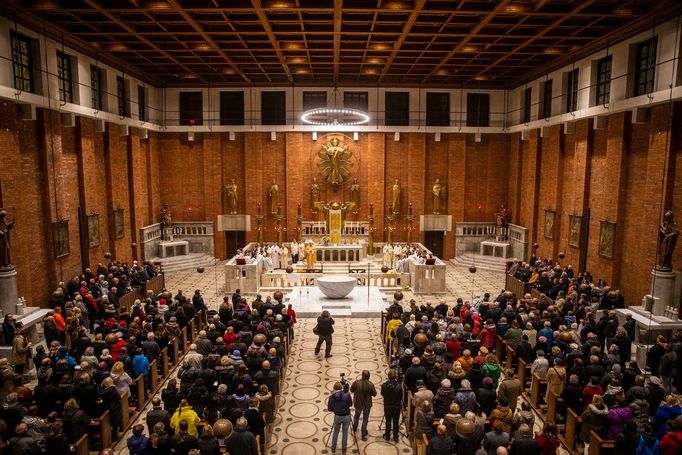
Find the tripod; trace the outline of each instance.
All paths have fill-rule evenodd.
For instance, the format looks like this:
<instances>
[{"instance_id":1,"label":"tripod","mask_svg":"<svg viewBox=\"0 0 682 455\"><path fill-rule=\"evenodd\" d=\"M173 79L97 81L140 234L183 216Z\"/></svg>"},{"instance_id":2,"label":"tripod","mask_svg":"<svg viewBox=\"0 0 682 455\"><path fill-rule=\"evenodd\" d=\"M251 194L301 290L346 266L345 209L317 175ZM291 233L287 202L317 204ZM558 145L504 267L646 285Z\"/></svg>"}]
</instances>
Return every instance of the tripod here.
<instances>
[{"instance_id":1,"label":"tripod","mask_svg":"<svg viewBox=\"0 0 682 455\"><path fill-rule=\"evenodd\" d=\"M353 426L353 412L354 408L351 408L351 412L349 415L350 419L349 423L350 429L353 439L353 444L351 444L351 447L354 446L357 453L360 453L359 449L358 440L357 442L356 432ZM329 446L329 441L333 433L334 429L334 424L333 422L327 434L325 442L325 448ZM340 432L344 431L341 427Z\"/></svg>"}]
</instances>

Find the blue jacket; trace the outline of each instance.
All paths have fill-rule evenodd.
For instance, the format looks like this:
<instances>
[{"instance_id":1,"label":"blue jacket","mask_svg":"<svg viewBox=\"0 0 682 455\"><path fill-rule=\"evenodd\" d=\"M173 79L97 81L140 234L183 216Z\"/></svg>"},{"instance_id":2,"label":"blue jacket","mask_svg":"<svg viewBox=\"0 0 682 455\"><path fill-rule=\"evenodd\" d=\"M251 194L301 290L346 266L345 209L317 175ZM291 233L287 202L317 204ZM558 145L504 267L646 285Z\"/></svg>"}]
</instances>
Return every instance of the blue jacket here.
<instances>
[{"instance_id":1,"label":"blue jacket","mask_svg":"<svg viewBox=\"0 0 682 455\"><path fill-rule=\"evenodd\" d=\"M149 455L149 450L150 442L148 438L142 435L138 436L132 435L127 441L127 445L130 455Z\"/></svg>"},{"instance_id":2,"label":"blue jacket","mask_svg":"<svg viewBox=\"0 0 682 455\"><path fill-rule=\"evenodd\" d=\"M336 415L342 416L346 416L350 415L350 408L352 405L352 399L349 393L346 393L342 391L338 391L329 396L328 402L328 410L333 412Z\"/></svg>"},{"instance_id":3,"label":"blue jacket","mask_svg":"<svg viewBox=\"0 0 682 455\"><path fill-rule=\"evenodd\" d=\"M138 354L133 358L132 363L133 370L135 379L141 374L145 377L147 377L149 373L150 363L146 356L142 355L143 354Z\"/></svg>"},{"instance_id":4,"label":"blue jacket","mask_svg":"<svg viewBox=\"0 0 682 455\"><path fill-rule=\"evenodd\" d=\"M679 406L670 406L666 404L662 404L659 408L654 418L654 434L659 441L667 432L667 422L670 420L674 420L677 416L682 415L682 408Z\"/></svg>"}]
</instances>

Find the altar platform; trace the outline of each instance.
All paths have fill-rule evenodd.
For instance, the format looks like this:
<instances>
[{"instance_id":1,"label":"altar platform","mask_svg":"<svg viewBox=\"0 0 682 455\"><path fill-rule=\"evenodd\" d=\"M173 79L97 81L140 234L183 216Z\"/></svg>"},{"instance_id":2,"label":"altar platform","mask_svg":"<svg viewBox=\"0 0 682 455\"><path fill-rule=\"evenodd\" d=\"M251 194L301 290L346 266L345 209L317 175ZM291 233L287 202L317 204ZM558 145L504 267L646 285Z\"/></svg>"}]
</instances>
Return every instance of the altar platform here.
<instances>
[{"instance_id":1,"label":"altar platform","mask_svg":"<svg viewBox=\"0 0 682 455\"><path fill-rule=\"evenodd\" d=\"M372 317L379 316L389 305L384 294L375 286L354 288L347 297L340 299L332 299L325 296L317 286L302 287L298 286L293 288L292 292L285 294L285 303L291 303L298 317L318 317L324 309L329 311L332 316L357 317Z\"/></svg>"},{"instance_id":2,"label":"altar platform","mask_svg":"<svg viewBox=\"0 0 682 455\"><path fill-rule=\"evenodd\" d=\"M366 258L366 244L349 244L347 245L315 245L317 257L317 261L322 262L358 262Z\"/></svg>"}]
</instances>

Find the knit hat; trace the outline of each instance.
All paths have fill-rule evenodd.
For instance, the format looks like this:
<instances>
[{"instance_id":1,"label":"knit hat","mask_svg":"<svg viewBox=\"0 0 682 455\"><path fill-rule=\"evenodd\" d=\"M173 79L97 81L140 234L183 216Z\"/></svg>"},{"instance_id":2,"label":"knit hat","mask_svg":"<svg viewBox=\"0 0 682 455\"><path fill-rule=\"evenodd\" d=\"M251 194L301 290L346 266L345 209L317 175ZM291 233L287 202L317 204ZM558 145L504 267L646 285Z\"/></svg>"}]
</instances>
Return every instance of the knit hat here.
<instances>
[{"instance_id":1,"label":"knit hat","mask_svg":"<svg viewBox=\"0 0 682 455\"><path fill-rule=\"evenodd\" d=\"M487 385L492 385L494 381L493 380L491 377L486 377L482 379L482 384Z\"/></svg>"},{"instance_id":2,"label":"knit hat","mask_svg":"<svg viewBox=\"0 0 682 455\"><path fill-rule=\"evenodd\" d=\"M234 350L233 353L234 356L239 357L241 354L239 350Z\"/></svg>"}]
</instances>

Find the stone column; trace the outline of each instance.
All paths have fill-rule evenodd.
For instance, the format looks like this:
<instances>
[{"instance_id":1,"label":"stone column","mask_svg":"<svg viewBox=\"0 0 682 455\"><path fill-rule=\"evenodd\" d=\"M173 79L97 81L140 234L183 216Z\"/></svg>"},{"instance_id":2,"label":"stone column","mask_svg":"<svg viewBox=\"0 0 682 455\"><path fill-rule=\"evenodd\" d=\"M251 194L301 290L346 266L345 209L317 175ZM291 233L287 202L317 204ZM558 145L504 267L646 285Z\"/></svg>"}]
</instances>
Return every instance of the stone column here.
<instances>
[{"instance_id":1,"label":"stone column","mask_svg":"<svg viewBox=\"0 0 682 455\"><path fill-rule=\"evenodd\" d=\"M9 313L15 314L18 298L16 277L18 276L16 271L13 267L8 269L0 269L0 303L3 316Z\"/></svg>"},{"instance_id":2,"label":"stone column","mask_svg":"<svg viewBox=\"0 0 682 455\"><path fill-rule=\"evenodd\" d=\"M682 283L682 273L675 271L670 272L652 269L652 282L650 296L653 297L653 304L652 313L656 316L664 316L667 306L675 306L676 301L675 297L679 294L679 288Z\"/></svg>"}]
</instances>

